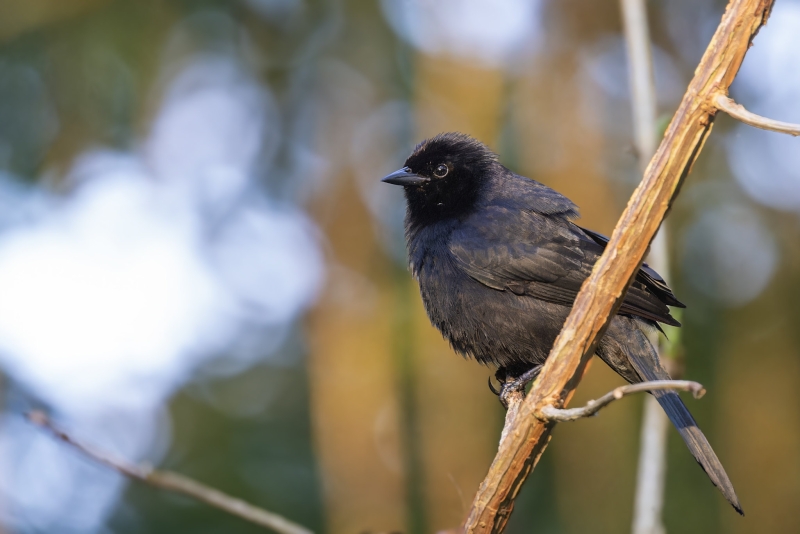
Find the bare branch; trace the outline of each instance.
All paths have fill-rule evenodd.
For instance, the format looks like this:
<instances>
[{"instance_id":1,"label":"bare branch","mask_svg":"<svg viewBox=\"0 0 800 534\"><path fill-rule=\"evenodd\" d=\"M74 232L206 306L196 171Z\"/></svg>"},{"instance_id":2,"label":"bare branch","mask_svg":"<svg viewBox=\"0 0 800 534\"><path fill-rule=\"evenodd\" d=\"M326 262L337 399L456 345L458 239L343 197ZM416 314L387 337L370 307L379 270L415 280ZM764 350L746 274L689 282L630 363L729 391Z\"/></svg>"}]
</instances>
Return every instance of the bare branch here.
<instances>
[{"instance_id":1,"label":"bare branch","mask_svg":"<svg viewBox=\"0 0 800 534\"><path fill-rule=\"evenodd\" d=\"M497 454L486 477L480 486L462 528L467 533L497 533L505 528L518 492L545 449L555 422L538 420L534 415L547 405L562 407L576 387L611 317L615 315L624 295L685 176L689 173L711 129L716 108L713 101L718 92L730 86L755 35L769 15L774 0L731 0L657 151L647 168L643 181L634 193L619 221L604 252L584 284L539 376L515 417L506 423L512 425L504 431Z\"/></svg>"},{"instance_id":2,"label":"bare branch","mask_svg":"<svg viewBox=\"0 0 800 534\"><path fill-rule=\"evenodd\" d=\"M618 387L596 400L590 400L585 406L578 408L560 409L548 404L541 408L540 412L536 414L538 418L546 421L567 422L594 415L607 405L628 395L641 392L648 392L658 390L676 390L692 392L695 398L700 398L705 394L705 390L701 384L692 381L674 380L660 380L627 385Z\"/></svg>"},{"instance_id":3,"label":"bare branch","mask_svg":"<svg viewBox=\"0 0 800 534\"><path fill-rule=\"evenodd\" d=\"M56 427L44 412L34 411L27 415L28 420L34 424L47 430L57 438L93 460L109 467L128 477L162 489L185 495L257 525L271 529L281 534L313 534L310 530L278 515L250 504L240 499L228 495L216 489L174 472L156 470L120 459L78 441L62 430Z\"/></svg>"},{"instance_id":4,"label":"bare branch","mask_svg":"<svg viewBox=\"0 0 800 534\"><path fill-rule=\"evenodd\" d=\"M741 104L737 104L733 99L720 92L715 98L714 103L718 109L724 111L732 117L748 125L765 130L788 134L794 136L800 136L800 124L796 124L779 121L763 117L748 111Z\"/></svg>"},{"instance_id":5,"label":"bare branch","mask_svg":"<svg viewBox=\"0 0 800 534\"><path fill-rule=\"evenodd\" d=\"M505 422L501 436L501 441L506 438L506 433L512 428L514 427L513 420L517 417L521 405L525 397L524 389L517 389L509 392L506 398L507 404L508 402L505 418Z\"/></svg>"}]
</instances>

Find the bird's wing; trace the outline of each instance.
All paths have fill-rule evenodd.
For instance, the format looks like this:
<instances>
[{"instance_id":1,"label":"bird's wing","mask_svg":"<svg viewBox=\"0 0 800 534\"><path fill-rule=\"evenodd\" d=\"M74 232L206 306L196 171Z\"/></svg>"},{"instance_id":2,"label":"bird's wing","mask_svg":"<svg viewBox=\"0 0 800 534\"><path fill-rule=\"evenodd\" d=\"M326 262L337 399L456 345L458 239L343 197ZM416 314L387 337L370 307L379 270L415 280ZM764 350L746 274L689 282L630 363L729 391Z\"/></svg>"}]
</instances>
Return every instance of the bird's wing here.
<instances>
[{"instance_id":1,"label":"bird's wing","mask_svg":"<svg viewBox=\"0 0 800 534\"><path fill-rule=\"evenodd\" d=\"M644 261L635 279L644 284L647 288L658 296L666 305L682 308L687 307L683 303L679 301L665 281L660 275ZM580 227L576 225L579 230L589 237L604 249L609 241L608 237L602 234Z\"/></svg>"},{"instance_id":2,"label":"bird's wing","mask_svg":"<svg viewBox=\"0 0 800 534\"><path fill-rule=\"evenodd\" d=\"M549 302L571 306L583 282L588 276L604 248L593 236L565 219L527 212L492 207L468 219L450 236L449 249L457 264L473 279L491 288L529 296ZM653 275L640 271L627 293L618 313L637 316L661 323L679 326L655 286L648 286L647 281ZM654 281L666 285L654 271Z\"/></svg>"}]
</instances>

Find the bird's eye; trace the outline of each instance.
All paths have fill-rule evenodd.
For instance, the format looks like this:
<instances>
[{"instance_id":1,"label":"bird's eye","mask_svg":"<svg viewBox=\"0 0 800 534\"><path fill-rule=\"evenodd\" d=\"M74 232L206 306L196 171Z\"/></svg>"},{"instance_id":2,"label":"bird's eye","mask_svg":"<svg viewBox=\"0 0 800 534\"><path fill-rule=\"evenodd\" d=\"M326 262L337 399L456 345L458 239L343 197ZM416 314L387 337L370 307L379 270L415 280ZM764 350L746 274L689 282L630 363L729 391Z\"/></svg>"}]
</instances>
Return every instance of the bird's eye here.
<instances>
[{"instance_id":1,"label":"bird's eye","mask_svg":"<svg viewBox=\"0 0 800 534\"><path fill-rule=\"evenodd\" d=\"M443 178L447 175L449 171L448 167L444 164L439 164L434 170L434 175L439 178Z\"/></svg>"}]
</instances>

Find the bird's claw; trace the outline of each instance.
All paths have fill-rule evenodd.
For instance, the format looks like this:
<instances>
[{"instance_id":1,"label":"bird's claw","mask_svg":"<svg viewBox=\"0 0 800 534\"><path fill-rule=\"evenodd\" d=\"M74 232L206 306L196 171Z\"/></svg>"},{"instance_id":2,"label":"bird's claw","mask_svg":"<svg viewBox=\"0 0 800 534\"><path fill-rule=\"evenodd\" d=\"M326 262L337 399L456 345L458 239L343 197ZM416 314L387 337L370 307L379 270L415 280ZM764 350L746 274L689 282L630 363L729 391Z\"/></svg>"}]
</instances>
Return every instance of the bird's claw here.
<instances>
[{"instance_id":1,"label":"bird's claw","mask_svg":"<svg viewBox=\"0 0 800 534\"><path fill-rule=\"evenodd\" d=\"M490 390L494 395L499 396L500 396L501 392L501 390L496 389L493 383L492 382L492 377L488 377L488 386ZM502 385L501 388L502 390Z\"/></svg>"},{"instance_id":2,"label":"bird's claw","mask_svg":"<svg viewBox=\"0 0 800 534\"><path fill-rule=\"evenodd\" d=\"M525 384L520 384L515 380L502 384L498 396L501 403L506 410L509 408L512 396L520 395L523 399L525 395Z\"/></svg>"},{"instance_id":3,"label":"bird's claw","mask_svg":"<svg viewBox=\"0 0 800 534\"><path fill-rule=\"evenodd\" d=\"M508 409L512 395L521 393L524 398L524 391L526 386L536 378L541 370L542 365L537 365L517 377L510 377L505 369L501 368L496 373L495 377L500 383L500 389L497 391L491 381L491 376L489 379L489 387L492 392L499 397L501 404Z\"/></svg>"}]
</instances>

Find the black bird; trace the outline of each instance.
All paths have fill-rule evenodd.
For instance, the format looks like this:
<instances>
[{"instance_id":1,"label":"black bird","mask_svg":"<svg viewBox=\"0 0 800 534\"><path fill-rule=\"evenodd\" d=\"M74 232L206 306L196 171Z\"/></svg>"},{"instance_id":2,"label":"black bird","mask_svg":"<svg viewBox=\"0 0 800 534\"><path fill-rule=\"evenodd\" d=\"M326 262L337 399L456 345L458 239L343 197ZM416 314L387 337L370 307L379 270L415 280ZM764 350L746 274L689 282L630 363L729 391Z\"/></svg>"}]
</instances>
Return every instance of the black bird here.
<instances>
[{"instance_id":1,"label":"black bird","mask_svg":"<svg viewBox=\"0 0 800 534\"><path fill-rule=\"evenodd\" d=\"M481 142L461 133L443 133L418 144L402 169L384 177L383 182L403 186L407 202L405 226L410 266L413 276L418 280L422 297L429 318L457 352L485 364L496 364L503 392L520 387L534 378L548 355L579 290L609 240L604 236L574 224L579 209L568 198L536 181L515 174L498 162L497 156ZM645 332L659 327L658 323L681 326L670 314L668 306L685 307L656 272L643 263L595 353L629 383L670 379ZM657 391L653 393L681 435L694 458L737 511L743 513L733 487L721 463L679 396L675 392Z\"/></svg>"}]
</instances>

